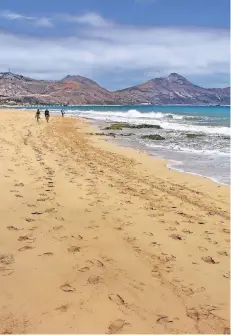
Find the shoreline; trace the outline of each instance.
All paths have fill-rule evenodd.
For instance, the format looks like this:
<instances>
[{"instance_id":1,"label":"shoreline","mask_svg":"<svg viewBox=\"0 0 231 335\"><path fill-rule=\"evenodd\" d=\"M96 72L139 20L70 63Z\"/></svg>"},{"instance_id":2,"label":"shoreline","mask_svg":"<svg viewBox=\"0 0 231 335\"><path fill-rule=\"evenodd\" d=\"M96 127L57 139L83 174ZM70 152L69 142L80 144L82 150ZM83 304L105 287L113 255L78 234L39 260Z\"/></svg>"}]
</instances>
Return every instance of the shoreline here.
<instances>
[{"instance_id":1,"label":"shoreline","mask_svg":"<svg viewBox=\"0 0 231 335\"><path fill-rule=\"evenodd\" d=\"M130 107L138 106L145 107L143 106L158 107L203 107L230 107L230 105L218 105L220 106L215 105L211 105L207 104L203 105L196 105L180 104L154 105L150 104L146 105L146 104L124 105L111 105L103 104L99 105L91 104L71 105L53 105L47 104L49 105L32 105L34 106L28 105L29 106L21 105L16 105L18 106L12 105L0 105L0 108L7 108L5 109L12 108L24 108L22 107L31 108L35 108L35 109L42 106L43 107L52 106L61 107L59 108L68 107L111 107L115 107L132 106Z\"/></svg>"},{"instance_id":2,"label":"shoreline","mask_svg":"<svg viewBox=\"0 0 231 335\"><path fill-rule=\"evenodd\" d=\"M96 128L84 119L52 116L48 125L43 119L38 125L30 111L1 110L0 115L0 143L2 166L0 177L0 210L2 221L0 228L0 333L56 333L77 334L86 333L145 333L149 334L200 333L220 334L229 332L230 254L230 213L229 186L219 185L208 179L166 168L167 160L154 157L133 148L121 146L91 134Z\"/></svg>"},{"instance_id":3,"label":"shoreline","mask_svg":"<svg viewBox=\"0 0 231 335\"><path fill-rule=\"evenodd\" d=\"M202 173L184 170L185 169L178 167L173 166L176 165L180 165L184 163L182 162L184 161L163 157L160 152L159 154L155 152L153 155L150 151L150 150L144 148L140 149L139 147L133 146L127 146L130 148L136 150L141 151L145 153L149 156L153 158L161 159L166 161L166 168L168 168L179 172L182 173L199 176L202 178L205 178L210 180L220 185L229 186L230 188L230 182L225 183L221 181L219 181L216 177L203 175ZM71 117L81 119L87 122L94 127L95 127L96 132L101 130L99 125L101 124L105 125L108 123L104 121L99 121L82 117L69 115L66 115L66 117ZM117 141L117 139L111 139L111 143L115 143L121 147L127 147ZM87 106L91 107L92 106L98 106L100 107L101 105L75 105L69 107ZM29 106L28 109L22 109L22 111L27 111L34 112L34 109L29 109ZM116 107L121 105L102 105L105 106L109 106ZM125 138L121 141L127 143ZM173 106L184 106L182 105L170 105ZM59 115L52 115L52 117L56 117ZM225 105L222 106L221 104L221 107L229 107ZM159 105L162 106L169 106L167 105ZM189 106L193 107L193 104ZM215 107L213 106L207 106L210 107ZM105 139L107 139L108 140L109 139L105 137ZM18 109L14 109L12 110L16 110ZM112 120L111 123L113 123ZM26 106L21 106L24 107ZM196 106L199 107L201 106Z\"/></svg>"},{"instance_id":4,"label":"shoreline","mask_svg":"<svg viewBox=\"0 0 231 335\"><path fill-rule=\"evenodd\" d=\"M174 167L175 164L180 164L181 162L174 161L176 162L172 163L169 163L165 166L168 168L178 171L182 173L191 174L189 175L194 175L204 178L208 179L217 184L226 186L230 187L230 184L224 183L219 181L214 177L208 177L204 175L198 173L190 172L184 170L179 168Z\"/></svg>"},{"instance_id":5,"label":"shoreline","mask_svg":"<svg viewBox=\"0 0 231 335\"><path fill-rule=\"evenodd\" d=\"M111 141L111 143L115 143L119 146L123 148L129 147L129 148L140 151L155 159L160 159L165 161L165 167L179 172L182 173L199 176L202 178L205 178L210 180L220 185L230 186L230 184L229 183L225 183L216 179L216 177L208 176L195 172L187 171L182 168L183 169L173 166L176 165L183 165L183 162L179 160L171 159L161 156L161 153L152 153L150 150L143 148L142 149L137 146L133 146L128 144L130 143L125 139L127 138L120 138L119 141L116 137L114 138L109 138L102 136L103 137L107 140ZM82 119L87 122L94 127L95 127L95 132L103 131L101 128L102 124L104 126L109 124L107 122L92 120L86 118L75 116L70 116L70 117ZM123 142L127 144L129 145L124 145L123 145Z\"/></svg>"}]
</instances>

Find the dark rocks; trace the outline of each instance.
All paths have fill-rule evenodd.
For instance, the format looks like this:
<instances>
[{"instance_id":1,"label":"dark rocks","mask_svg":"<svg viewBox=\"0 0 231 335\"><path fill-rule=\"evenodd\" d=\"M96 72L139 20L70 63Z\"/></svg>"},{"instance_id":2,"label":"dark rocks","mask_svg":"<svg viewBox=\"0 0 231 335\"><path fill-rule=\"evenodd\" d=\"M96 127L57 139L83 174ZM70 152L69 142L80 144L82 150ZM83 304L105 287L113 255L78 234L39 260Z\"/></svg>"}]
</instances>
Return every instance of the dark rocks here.
<instances>
[{"instance_id":1,"label":"dark rocks","mask_svg":"<svg viewBox=\"0 0 231 335\"><path fill-rule=\"evenodd\" d=\"M114 133L89 133L89 135L102 136L116 137L116 134Z\"/></svg>"},{"instance_id":2,"label":"dark rocks","mask_svg":"<svg viewBox=\"0 0 231 335\"><path fill-rule=\"evenodd\" d=\"M124 134L120 134L120 136L125 136L123 137L132 136L135 134L131 133L126 133Z\"/></svg>"},{"instance_id":3,"label":"dark rocks","mask_svg":"<svg viewBox=\"0 0 231 335\"><path fill-rule=\"evenodd\" d=\"M196 133L197 134L193 133L189 134L191 133L185 135L189 138L194 138L206 136L204 135L206 134Z\"/></svg>"},{"instance_id":4,"label":"dark rocks","mask_svg":"<svg viewBox=\"0 0 231 335\"><path fill-rule=\"evenodd\" d=\"M144 124L137 125L126 123L114 123L109 126L103 129L106 130L121 130L125 128L134 129L141 129L145 128L150 129L162 129L162 127L158 125Z\"/></svg>"},{"instance_id":5,"label":"dark rocks","mask_svg":"<svg viewBox=\"0 0 231 335\"><path fill-rule=\"evenodd\" d=\"M114 124L110 124L110 126L105 127L104 130L122 130L124 128L129 128L128 125L130 124L126 123L112 123Z\"/></svg>"},{"instance_id":6,"label":"dark rocks","mask_svg":"<svg viewBox=\"0 0 231 335\"><path fill-rule=\"evenodd\" d=\"M129 125L129 127L127 128L138 129L148 128L151 129L149 128L154 129L162 129L162 127L158 125L144 124L140 124L142 125Z\"/></svg>"},{"instance_id":7,"label":"dark rocks","mask_svg":"<svg viewBox=\"0 0 231 335\"><path fill-rule=\"evenodd\" d=\"M165 138L157 134L152 134L148 135L145 135L141 137L142 139L157 140L165 140Z\"/></svg>"}]
</instances>

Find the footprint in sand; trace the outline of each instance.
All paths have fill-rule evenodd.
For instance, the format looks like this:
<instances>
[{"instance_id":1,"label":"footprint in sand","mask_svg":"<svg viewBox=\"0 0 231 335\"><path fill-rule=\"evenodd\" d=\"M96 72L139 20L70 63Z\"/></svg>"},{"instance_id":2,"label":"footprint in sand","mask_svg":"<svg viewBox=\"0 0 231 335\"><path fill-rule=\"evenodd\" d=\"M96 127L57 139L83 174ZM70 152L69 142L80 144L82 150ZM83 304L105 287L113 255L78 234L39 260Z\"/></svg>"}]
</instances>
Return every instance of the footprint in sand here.
<instances>
[{"instance_id":1,"label":"footprint in sand","mask_svg":"<svg viewBox=\"0 0 231 335\"><path fill-rule=\"evenodd\" d=\"M3 276L8 276L10 275L15 271L10 268L8 268L0 266L0 274Z\"/></svg>"},{"instance_id":2,"label":"footprint in sand","mask_svg":"<svg viewBox=\"0 0 231 335\"><path fill-rule=\"evenodd\" d=\"M20 236L18 239L18 241L22 242L23 241L33 241L36 239L32 239L28 236Z\"/></svg>"},{"instance_id":3,"label":"footprint in sand","mask_svg":"<svg viewBox=\"0 0 231 335\"><path fill-rule=\"evenodd\" d=\"M173 227L170 227L164 230L168 231L177 231L177 228Z\"/></svg>"},{"instance_id":4,"label":"footprint in sand","mask_svg":"<svg viewBox=\"0 0 231 335\"><path fill-rule=\"evenodd\" d=\"M171 236L170 234L170 237L176 240L183 240L186 238L181 236L181 235L176 234L172 234Z\"/></svg>"},{"instance_id":5,"label":"footprint in sand","mask_svg":"<svg viewBox=\"0 0 231 335\"><path fill-rule=\"evenodd\" d=\"M64 227L61 225L55 225L57 226L53 226L52 230L49 230L50 233L53 229L54 230L57 231L61 229L62 228Z\"/></svg>"},{"instance_id":6,"label":"footprint in sand","mask_svg":"<svg viewBox=\"0 0 231 335\"><path fill-rule=\"evenodd\" d=\"M125 327L123 326L127 326L131 325L124 320L122 319L117 319L111 323L108 328L110 334L116 333L120 331Z\"/></svg>"},{"instance_id":7,"label":"footprint in sand","mask_svg":"<svg viewBox=\"0 0 231 335\"><path fill-rule=\"evenodd\" d=\"M126 304L125 303L124 299L118 294L109 294L108 297L109 299L117 304L122 305Z\"/></svg>"},{"instance_id":8,"label":"footprint in sand","mask_svg":"<svg viewBox=\"0 0 231 335\"><path fill-rule=\"evenodd\" d=\"M88 278L88 283L91 284L95 285L99 283L101 280L100 276L92 275L92 276Z\"/></svg>"},{"instance_id":9,"label":"footprint in sand","mask_svg":"<svg viewBox=\"0 0 231 335\"><path fill-rule=\"evenodd\" d=\"M191 288L183 286L181 287L182 293L183 291L186 295L190 296L194 294L194 292Z\"/></svg>"},{"instance_id":10,"label":"footprint in sand","mask_svg":"<svg viewBox=\"0 0 231 335\"><path fill-rule=\"evenodd\" d=\"M102 262L98 260L97 259L96 264L99 268L100 267L104 267L104 266L103 262Z\"/></svg>"},{"instance_id":11,"label":"footprint in sand","mask_svg":"<svg viewBox=\"0 0 231 335\"><path fill-rule=\"evenodd\" d=\"M48 208L50 209L46 209L45 212L46 213L55 213L56 211L56 209L54 208Z\"/></svg>"},{"instance_id":12,"label":"footprint in sand","mask_svg":"<svg viewBox=\"0 0 231 335\"><path fill-rule=\"evenodd\" d=\"M227 272L223 274L223 277L227 279L230 279L231 277L230 273L228 272Z\"/></svg>"},{"instance_id":13,"label":"footprint in sand","mask_svg":"<svg viewBox=\"0 0 231 335\"><path fill-rule=\"evenodd\" d=\"M73 253L80 252L80 247L76 246L72 246L67 249L69 253Z\"/></svg>"},{"instance_id":14,"label":"footprint in sand","mask_svg":"<svg viewBox=\"0 0 231 335\"><path fill-rule=\"evenodd\" d=\"M23 228L19 228L12 226L7 226L7 229L11 231L17 231L25 229Z\"/></svg>"},{"instance_id":15,"label":"footprint in sand","mask_svg":"<svg viewBox=\"0 0 231 335\"><path fill-rule=\"evenodd\" d=\"M162 245L154 241L153 242L152 241L150 245L153 246L160 246Z\"/></svg>"},{"instance_id":16,"label":"footprint in sand","mask_svg":"<svg viewBox=\"0 0 231 335\"><path fill-rule=\"evenodd\" d=\"M18 251L21 251L19 252L24 251L34 249L33 247L29 246L25 246L18 249Z\"/></svg>"},{"instance_id":17,"label":"footprint in sand","mask_svg":"<svg viewBox=\"0 0 231 335\"><path fill-rule=\"evenodd\" d=\"M154 234L151 232L144 232L142 233L149 236L153 236Z\"/></svg>"},{"instance_id":18,"label":"footprint in sand","mask_svg":"<svg viewBox=\"0 0 231 335\"><path fill-rule=\"evenodd\" d=\"M69 304L65 304L67 305L62 305L59 307L54 310L56 310L62 312L66 312L69 308L70 307Z\"/></svg>"},{"instance_id":19,"label":"footprint in sand","mask_svg":"<svg viewBox=\"0 0 231 335\"><path fill-rule=\"evenodd\" d=\"M195 309L197 308L191 308L186 310L186 315L190 318L196 321L199 321L200 320L200 316L199 312Z\"/></svg>"},{"instance_id":20,"label":"footprint in sand","mask_svg":"<svg viewBox=\"0 0 231 335\"><path fill-rule=\"evenodd\" d=\"M120 231L124 230L123 229L123 227L116 227L113 229Z\"/></svg>"},{"instance_id":21,"label":"footprint in sand","mask_svg":"<svg viewBox=\"0 0 231 335\"><path fill-rule=\"evenodd\" d=\"M34 226L28 229L29 231L33 231L38 228L38 226Z\"/></svg>"},{"instance_id":22,"label":"footprint in sand","mask_svg":"<svg viewBox=\"0 0 231 335\"><path fill-rule=\"evenodd\" d=\"M77 269L81 272L86 272L90 270L90 268L88 267L84 267L79 269Z\"/></svg>"},{"instance_id":23,"label":"footprint in sand","mask_svg":"<svg viewBox=\"0 0 231 335\"><path fill-rule=\"evenodd\" d=\"M203 252L209 251L208 250L208 249L204 247L198 246L198 249Z\"/></svg>"},{"instance_id":24,"label":"footprint in sand","mask_svg":"<svg viewBox=\"0 0 231 335\"><path fill-rule=\"evenodd\" d=\"M52 256L55 254L52 252L46 252L42 254L37 255L40 256Z\"/></svg>"},{"instance_id":25,"label":"footprint in sand","mask_svg":"<svg viewBox=\"0 0 231 335\"><path fill-rule=\"evenodd\" d=\"M36 221L34 219L30 218L26 218L24 219L28 222L31 222Z\"/></svg>"},{"instance_id":26,"label":"footprint in sand","mask_svg":"<svg viewBox=\"0 0 231 335\"><path fill-rule=\"evenodd\" d=\"M218 251L217 253L220 255L224 256L228 256L228 252L224 251Z\"/></svg>"},{"instance_id":27,"label":"footprint in sand","mask_svg":"<svg viewBox=\"0 0 231 335\"><path fill-rule=\"evenodd\" d=\"M70 285L71 284L66 283L64 284L61 286L60 285L60 289L64 291L65 292L75 292L75 288Z\"/></svg>"},{"instance_id":28,"label":"footprint in sand","mask_svg":"<svg viewBox=\"0 0 231 335\"><path fill-rule=\"evenodd\" d=\"M212 264L216 264L220 263L216 261L210 256L205 256L207 257L202 257L202 260L207 263Z\"/></svg>"},{"instance_id":29,"label":"footprint in sand","mask_svg":"<svg viewBox=\"0 0 231 335\"><path fill-rule=\"evenodd\" d=\"M161 324L171 323L174 322L170 319L169 318L169 317L165 315L162 315L158 316L158 317L156 321L156 323Z\"/></svg>"},{"instance_id":30,"label":"footprint in sand","mask_svg":"<svg viewBox=\"0 0 231 335\"><path fill-rule=\"evenodd\" d=\"M184 229L181 231L188 234L192 234L193 232L189 230L185 229Z\"/></svg>"},{"instance_id":31,"label":"footprint in sand","mask_svg":"<svg viewBox=\"0 0 231 335\"><path fill-rule=\"evenodd\" d=\"M19 183L14 185L16 187L24 187L24 184L23 183Z\"/></svg>"},{"instance_id":32,"label":"footprint in sand","mask_svg":"<svg viewBox=\"0 0 231 335\"><path fill-rule=\"evenodd\" d=\"M15 260L13 255L11 254L0 254L0 263L4 265L8 265L13 264Z\"/></svg>"},{"instance_id":33,"label":"footprint in sand","mask_svg":"<svg viewBox=\"0 0 231 335\"><path fill-rule=\"evenodd\" d=\"M230 234L230 229L223 228L222 231L223 232L227 234Z\"/></svg>"}]
</instances>

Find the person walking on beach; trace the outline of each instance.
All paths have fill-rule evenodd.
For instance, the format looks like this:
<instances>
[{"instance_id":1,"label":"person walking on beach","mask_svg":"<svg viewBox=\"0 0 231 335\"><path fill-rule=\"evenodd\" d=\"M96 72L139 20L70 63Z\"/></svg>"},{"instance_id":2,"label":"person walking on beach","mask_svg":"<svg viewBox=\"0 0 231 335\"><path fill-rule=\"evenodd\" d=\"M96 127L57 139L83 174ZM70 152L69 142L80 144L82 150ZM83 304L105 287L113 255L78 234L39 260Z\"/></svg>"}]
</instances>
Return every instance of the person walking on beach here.
<instances>
[{"instance_id":1,"label":"person walking on beach","mask_svg":"<svg viewBox=\"0 0 231 335\"><path fill-rule=\"evenodd\" d=\"M49 122L50 114L49 110L47 109L46 109L44 114L45 114L46 121Z\"/></svg>"},{"instance_id":2,"label":"person walking on beach","mask_svg":"<svg viewBox=\"0 0 231 335\"><path fill-rule=\"evenodd\" d=\"M40 111L38 108L35 115L35 117L37 121L38 122L39 122L40 116Z\"/></svg>"},{"instance_id":3,"label":"person walking on beach","mask_svg":"<svg viewBox=\"0 0 231 335\"><path fill-rule=\"evenodd\" d=\"M62 117L64 117L65 113L65 112L62 108L61 113Z\"/></svg>"}]
</instances>

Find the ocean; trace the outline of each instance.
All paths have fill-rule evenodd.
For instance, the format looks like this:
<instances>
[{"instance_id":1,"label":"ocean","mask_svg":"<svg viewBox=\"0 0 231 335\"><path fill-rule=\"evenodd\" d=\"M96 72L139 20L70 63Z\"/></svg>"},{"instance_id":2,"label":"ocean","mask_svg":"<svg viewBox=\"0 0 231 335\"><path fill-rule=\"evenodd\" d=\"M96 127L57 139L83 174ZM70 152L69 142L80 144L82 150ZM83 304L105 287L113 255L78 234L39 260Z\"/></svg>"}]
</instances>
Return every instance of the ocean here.
<instances>
[{"instance_id":1,"label":"ocean","mask_svg":"<svg viewBox=\"0 0 231 335\"><path fill-rule=\"evenodd\" d=\"M170 168L189 173L201 175L223 184L230 184L230 107L226 106L157 106L148 105L136 106L68 106L64 107L66 115L85 118L96 124L103 129L106 124L114 122L128 122L136 125L143 124L159 125L162 129L125 129L121 131L115 131L116 134L132 133L133 135L125 137L119 135L112 141L117 141L120 145L138 148L147 152L151 155L168 159ZM148 135L151 134L158 134L166 139L162 141L142 139L142 135ZM52 106L48 106L51 113L60 113L60 107ZM188 134L201 135L189 138Z\"/></svg>"}]
</instances>

